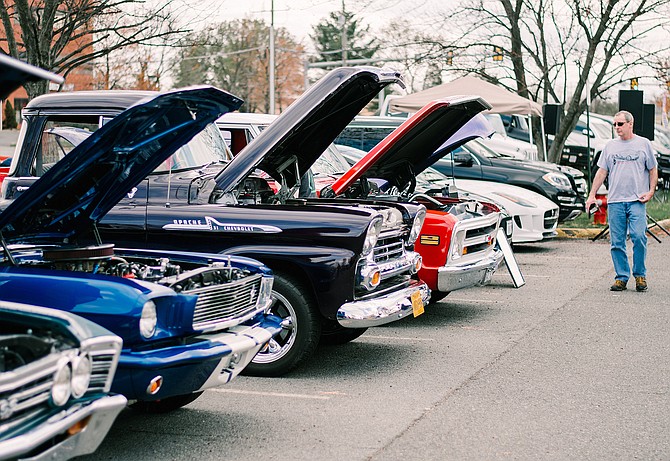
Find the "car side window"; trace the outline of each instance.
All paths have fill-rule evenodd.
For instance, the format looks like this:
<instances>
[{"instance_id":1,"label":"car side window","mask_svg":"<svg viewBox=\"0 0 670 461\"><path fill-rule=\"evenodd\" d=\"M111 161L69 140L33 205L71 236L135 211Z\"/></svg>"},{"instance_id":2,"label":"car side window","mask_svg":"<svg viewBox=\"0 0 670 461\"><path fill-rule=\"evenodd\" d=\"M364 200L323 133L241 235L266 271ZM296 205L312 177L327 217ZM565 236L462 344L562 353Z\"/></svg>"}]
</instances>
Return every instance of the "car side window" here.
<instances>
[{"instance_id":1,"label":"car side window","mask_svg":"<svg viewBox=\"0 0 670 461\"><path fill-rule=\"evenodd\" d=\"M63 158L83 140L99 127L97 122L89 122L74 123L71 121L63 121L55 119L47 121L42 132L42 137L32 166L31 173L33 176L40 177L50 169L55 163Z\"/></svg>"}]
</instances>

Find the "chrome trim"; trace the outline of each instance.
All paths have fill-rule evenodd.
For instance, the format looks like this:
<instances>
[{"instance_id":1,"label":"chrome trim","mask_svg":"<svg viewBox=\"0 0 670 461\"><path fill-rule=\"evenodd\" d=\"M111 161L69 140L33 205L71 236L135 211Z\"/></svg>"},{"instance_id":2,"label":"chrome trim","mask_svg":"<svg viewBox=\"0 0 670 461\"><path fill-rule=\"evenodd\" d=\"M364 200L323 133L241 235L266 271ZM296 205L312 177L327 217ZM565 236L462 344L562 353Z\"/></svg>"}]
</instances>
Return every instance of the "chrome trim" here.
<instances>
[{"instance_id":1,"label":"chrome trim","mask_svg":"<svg viewBox=\"0 0 670 461\"><path fill-rule=\"evenodd\" d=\"M210 376L203 384L198 391L228 383L238 375L252 360L260 350L272 337L272 333L268 330L259 326L248 326L241 325L230 328L223 333L214 336L203 336L202 338L208 341L227 345L232 349L231 353L221 358L218 364L213 368Z\"/></svg>"},{"instance_id":2,"label":"chrome trim","mask_svg":"<svg viewBox=\"0 0 670 461\"><path fill-rule=\"evenodd\" d=\"M32 451L41 445L66 432L68 428L90 416L90 419L83 430L63 440L39 454L31 456L30 460L43 461L61 459L66 459L92 453L96 450L106 435L117 416L126 405L127 401L123 395L113 395L100 398L87 403L79 403L64 409L60 412L52 416L42 424L25 433L4 441L0 442L0 452L3 458L14 459Z\"/></svg>"},{"instance_id":3,"label":"chrome trim","mask_svg":"<svg viewBox=\"0 0 670 461\"><path fill-rule=\"evenodd\" d=\"M504 256L502 251L498 249L494 249L492 253L481 259L473 263L468 263L457 265L452 264L438 268L437 290L443 292L448 292L467 287L479 285L483 285L489 282L493 274L499 266Z\"/></svg>"},{"instance_id":4,"label":"chrome trim","mask_svg":"<svg viewBox=\"0 0 670 461\"><path fill-rule=\"evenodd\" d=\"M424 305L428 303L430 296L430 290L424 281L413 280L411 284L407 287L385 296L365 300L348 302L342 305L338 310L336 319L341 326L349 328L364 328L382 325L398 320L412 314L413 310L412 308L411 295L417 291L421 292L421 297Z\"/></svg>"}]
</instances>

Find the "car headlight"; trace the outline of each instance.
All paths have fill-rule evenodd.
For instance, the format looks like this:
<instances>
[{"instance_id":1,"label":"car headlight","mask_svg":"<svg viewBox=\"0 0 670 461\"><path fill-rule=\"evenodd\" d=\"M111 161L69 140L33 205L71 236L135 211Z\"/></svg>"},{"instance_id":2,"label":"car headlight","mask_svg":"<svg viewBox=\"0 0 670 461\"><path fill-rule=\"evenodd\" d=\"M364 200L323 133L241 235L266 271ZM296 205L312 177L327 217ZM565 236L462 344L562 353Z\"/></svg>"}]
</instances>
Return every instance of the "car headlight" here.
<instances>
[{"instance_id":1,"label":"car headlight","mask_svg":"<svg viewBox=\"0 0 670 461\"><path fill-rule=\"evenodd\" d=\"M144 305L142 311L140 320L139 325L141 335L145 338L151 338L154 334L156 330L157 320L156 305L151 301L147 301Z\"/></svg>"},{"instance_id":2,"label":"car headlight","mask_svg":"<svg viewBox=\"0 0 670 461\"><path fill-rule=\"evenodd\" d=\"M452 239L450 251L450 257L452 261L458 260L460 258L464 255L465 251L464 245L465 231L459 231L455 230L452 234Z\"/></svg>"},{"instance_id":3,"label":"car headlight","mask_svg":"<svg viewBox=\"0 0 670 461\"><path fill-rule=\"evenodd\" d=\"M271 295L273 283L273 277L262 277L258 295L257 306L261 307L264 306L269 306L271 302Z\"/></svg>"},{"instance_id":4,"label":"car headlight","mask_svg":"<svg viewBox=\"0 0 670 461\"><path fill-rule=\"evenodd\" d=\"M555 172L549 172L542 176L542 179L554 186L561 189L567 189L571 190L572 186L568 178L564 174Z\"/></svg>"},{"instance_id":5,"label":"car headlight","mask_svg":"<svg viewBox=\"0 0 670 461\"><path fill-rule=\"evenodd\" d=\"M426 213L426 209L419 211L415 217L413 222L408 241L411 244L415 242L419 236L422 227L425 219Z\"/></svg>"},{"instance_id":6,"label":"car headlight","mask_svg":"<svg viewBox=\"0 0 670 461\"><path fill-rule=\"evenodd\" d=\"M374 248L377 242L382 226L382 217L379 216L374 218L368 227L362 251L362 255L366 256L370 254Z\"/></svg>"},{"instance_id":7,"label":"car headlight","mask_svg":"<svg viewBox=\"0 0 670 461\"><path fill-rule=\"evenodd\" d=\"M535 204L523 198L513 195L501 192L491 192L494 194L504 198L518 205L526 207L535 208L536 206Z\"/></svg>"},{"instance_id":8,"label":"car headlight","mask_svg":"<svg viewBox=\"0 0 670 461\"><path fill-rule=\"evenodd\" d=\"M53 378L53 383L51 391L51 401L53 405L59 407L65 405L70 397L71 393L71 369L69 360L64 359L59 362Z\"/></svg>"},{"instance_id":9,"label":"car headlight","mask_svg":"<svg viewBox=\"0 0 670 461\"><path fill-rule=\"evenodd\" d=\"M71 393L74 398L79 398L83 396L88 389L91 377L92 366L90 358L86 355L79 355L72 362Z\"/></svg>"}]
</instances>

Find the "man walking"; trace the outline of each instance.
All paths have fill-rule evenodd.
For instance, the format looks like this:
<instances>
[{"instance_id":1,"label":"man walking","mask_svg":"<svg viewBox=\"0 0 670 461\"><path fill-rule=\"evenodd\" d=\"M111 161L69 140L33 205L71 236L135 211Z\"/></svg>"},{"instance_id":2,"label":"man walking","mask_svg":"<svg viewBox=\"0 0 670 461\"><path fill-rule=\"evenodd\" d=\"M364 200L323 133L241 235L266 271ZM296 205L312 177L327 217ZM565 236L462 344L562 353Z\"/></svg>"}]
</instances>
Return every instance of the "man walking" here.
<instances>
[{"instance_id":1,"label":"man walking","mask_svg":"<svg viewBox=\"0 0 670 461\"><path fill-rule=\"evenodd\" d=\"M646 291L647 287L645 262L646 258L647 240L646 232L647 228L646 203L653 197L658 179L656 155L648 139L633 134L633 115L626 111L619 111L614 117L613 122L618 138L610 141L606 144L598 161L598 170L594 178L590 193L585 205L587 210L596 203L595 193L608 178L608 220L611 244L611 255L616 275L614 284L609 288L613 291L625 291L631 273L626 250L626 239L629 234L633 247L633 267L632 274L635 279L637 291Z\"/></svg>"}]
</instances>

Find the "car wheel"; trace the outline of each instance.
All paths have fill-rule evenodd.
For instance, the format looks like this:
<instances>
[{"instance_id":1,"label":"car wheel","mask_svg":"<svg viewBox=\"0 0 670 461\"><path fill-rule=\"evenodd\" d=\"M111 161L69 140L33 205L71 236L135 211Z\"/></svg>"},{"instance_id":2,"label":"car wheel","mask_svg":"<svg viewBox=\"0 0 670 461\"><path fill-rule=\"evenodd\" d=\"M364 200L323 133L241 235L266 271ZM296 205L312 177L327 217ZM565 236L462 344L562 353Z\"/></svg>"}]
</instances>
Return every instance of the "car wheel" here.
<instances>
[{"instance_id":1,"label":"car wheel","mask_svg":"<svg viewBox=\"0 0 670 461\"><path fill-rule=\"evenodd\" d=\"M143 413L155 414L171 412L180 408L194 401L202 395L202 391L189 394L176 396L154 401L138 401L130 405L130 408Z\"/></svg>"},{"instance_id":2,"label":"car wheel","mask_svg":"<svg viewBox=\"0 0 670 461\"><path fill-rule=\"evenodd\" d=\"M338 345L350 342L362 335L368 328L346 328L340 325L337 321L331 320L327 320L323 322L320 344L331 345Z\"/></svg>"},{"instance_id":3,"label":"car wheel","mask_svg":"<svg viewBox=\"0 0 670 461\"><path fill-rule=\"evenodd\" d=\"M281 376L296 367L312 355L318 344L321 333L321 319L315 302L304 287L298 282L288 276L275 273L272 295L272 305L270 309L270 313L283 319L282 323L283 329L278 335L271 339L267 345L257 354L249 365L243 370L244 374L255 376Z\"/></svg>"},{"instance_id":4,"label":"car wheel","mask_svg":"<svg viewBox=\"0 0 670 461\"><path fill-rule=\"evenodd\" d=\"M441 301L443 299L451 292L444 292L433 290L432 292L431 290L431 295L430 299L429 304L434 304Z\"/></svg>"}]
</instances>

